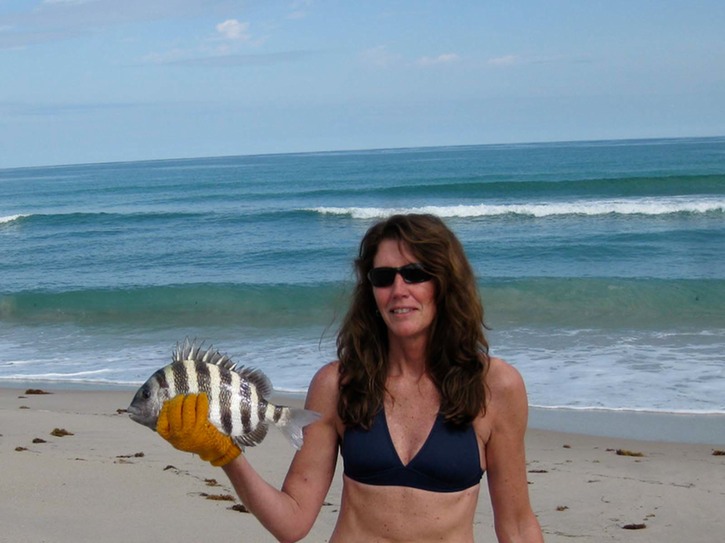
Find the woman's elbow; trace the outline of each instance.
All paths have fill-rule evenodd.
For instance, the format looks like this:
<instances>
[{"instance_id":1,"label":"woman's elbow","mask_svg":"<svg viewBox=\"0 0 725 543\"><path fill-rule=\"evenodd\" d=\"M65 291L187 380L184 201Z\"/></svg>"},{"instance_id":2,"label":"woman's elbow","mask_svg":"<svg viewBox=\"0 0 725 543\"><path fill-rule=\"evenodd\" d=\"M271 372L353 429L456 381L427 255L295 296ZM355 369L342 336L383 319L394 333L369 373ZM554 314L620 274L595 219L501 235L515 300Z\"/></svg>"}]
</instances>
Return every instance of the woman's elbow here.
<instances>
[{"instance_id":1,"label":"woman's elbow","mask_svg":"<svg viewBox=\"0 0 725 543\"><path fill-rule=\"evenodd\" d=\"M296 543L302 540L306 536L307 536L311 528L309 527L305 529L289 530L288 533L280 534L276 536L280 543Z\"/></svg>"},{"instance_id":2,"label":"woman's elbow","mask_svg":"<svg viewBox=\"0 0 725 543\"><path fill-rule=\"evenodd\" d=\"M314 517L312 521L296 519L298 520L296 522L278 523L268 527L268 529L277 540L281 543L295 543L305 538L309 533L314 523Z\"/></svg>"}]
</instances>

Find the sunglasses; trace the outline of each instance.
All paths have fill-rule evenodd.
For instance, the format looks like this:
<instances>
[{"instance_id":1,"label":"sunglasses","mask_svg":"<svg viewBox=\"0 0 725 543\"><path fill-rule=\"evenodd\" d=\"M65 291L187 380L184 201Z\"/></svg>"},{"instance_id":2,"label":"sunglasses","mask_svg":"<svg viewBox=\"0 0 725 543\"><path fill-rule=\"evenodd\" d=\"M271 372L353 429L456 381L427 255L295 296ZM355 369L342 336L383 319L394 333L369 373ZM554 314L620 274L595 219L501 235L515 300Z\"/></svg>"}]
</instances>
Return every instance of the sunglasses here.
<instances>
[{"instance_id":1,"label":"sunglasses","mask_svg":"<svg viewBox=\"0 0 725 543\"><path fill-rule=\"evenodd\" d=\"M368 274L368 278L373 286L378 288L391 286L394 282L397 274L401 275L406 284L415 284L425 282L430 280L434 277L429 273L419 264L409 264L401 267L380 267L371 269Z\"/></svg>"}]
</instances>

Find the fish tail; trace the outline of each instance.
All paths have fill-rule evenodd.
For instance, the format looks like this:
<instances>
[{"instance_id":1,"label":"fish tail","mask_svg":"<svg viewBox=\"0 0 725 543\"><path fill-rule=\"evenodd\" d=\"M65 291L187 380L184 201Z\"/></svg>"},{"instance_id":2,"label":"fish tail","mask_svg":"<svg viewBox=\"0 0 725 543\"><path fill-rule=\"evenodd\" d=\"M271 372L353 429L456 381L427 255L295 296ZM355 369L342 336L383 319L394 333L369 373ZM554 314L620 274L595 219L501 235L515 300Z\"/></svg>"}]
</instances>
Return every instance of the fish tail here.
<instances>
[{"instance_id":1,"label":"fish tail","mask_svg":"<svg viewBox=\"0 0 725 543\"><path fill-rule=\"evenodd\" d=\"M303 428L308 425L319 420L320 414L310 410L280 406L270 406L273 410L273 414L270 418L283 434L290 442L295 449L299 450L303 444Z\"/></svg>"}]
</instances>

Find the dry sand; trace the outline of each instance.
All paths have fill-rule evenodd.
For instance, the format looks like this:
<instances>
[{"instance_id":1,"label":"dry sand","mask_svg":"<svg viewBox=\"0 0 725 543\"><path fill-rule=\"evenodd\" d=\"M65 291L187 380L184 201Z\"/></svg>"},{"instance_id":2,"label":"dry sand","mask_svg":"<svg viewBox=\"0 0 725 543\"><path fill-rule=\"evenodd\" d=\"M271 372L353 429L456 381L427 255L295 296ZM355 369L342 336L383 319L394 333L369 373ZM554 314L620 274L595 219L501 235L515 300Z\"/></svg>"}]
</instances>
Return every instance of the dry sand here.
<instances>
[{"instance_id":1,"label":"dry sand","mask_svg":"<svg viewBox=\"0 0 725 543\"><path fill-rule=\"evenodd\" d=\"M222 471L189 454L176 451L155 433L131 421L123 411L134 393L130 391L75 391L47 389L53 394L26 394L24 389L0 389L0 487L4 493L0 506L0 542L142 542L221 541L274 542L250 514L238 511L239 504ZM531 499L548 543L572 542L711 543L722 541L725 526L725 456L714 454L725 449L725 443L700 444L639 441L531 429L526 438ZM280 486L294 451L277 432L271 432L262 445L246 450L250 460L269 481ZM333 528L340 502L341 477L338 473L314 528L305 541L326 542ZM476 542L496 542L488 498L484 483L475 522ZM64 430L73 435L53 436L54 429ZM643 456L620 454L616 451L639 454Z\"/></svg>"}]
</instances>

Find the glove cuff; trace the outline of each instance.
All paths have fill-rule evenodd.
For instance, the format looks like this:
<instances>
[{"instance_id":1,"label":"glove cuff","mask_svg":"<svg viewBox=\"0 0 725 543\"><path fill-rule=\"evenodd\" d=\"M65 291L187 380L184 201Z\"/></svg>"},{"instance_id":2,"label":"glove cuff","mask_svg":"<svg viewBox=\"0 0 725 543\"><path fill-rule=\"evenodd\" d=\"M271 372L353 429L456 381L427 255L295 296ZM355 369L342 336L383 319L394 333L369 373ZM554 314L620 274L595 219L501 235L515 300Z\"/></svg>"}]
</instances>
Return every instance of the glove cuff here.
<instances>
[{"instance_id":1,"label":"glove cuff","mask_svg":"<svg viewBox=\"0 0 725 543\"><path fill-rule=\"evenodd\" d=\"M216 467L222 467L226 465L236 458L241 454L241 449L236 445L232 443L231 445L222 455L215 459L209 460L212 465Z\"/></svg>"}]
</instances>

